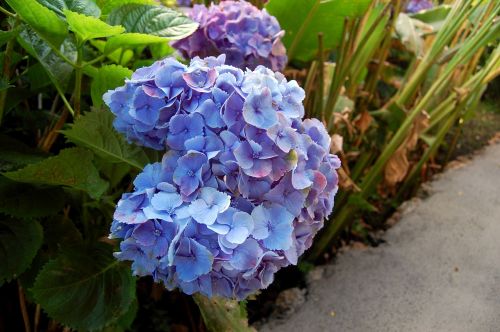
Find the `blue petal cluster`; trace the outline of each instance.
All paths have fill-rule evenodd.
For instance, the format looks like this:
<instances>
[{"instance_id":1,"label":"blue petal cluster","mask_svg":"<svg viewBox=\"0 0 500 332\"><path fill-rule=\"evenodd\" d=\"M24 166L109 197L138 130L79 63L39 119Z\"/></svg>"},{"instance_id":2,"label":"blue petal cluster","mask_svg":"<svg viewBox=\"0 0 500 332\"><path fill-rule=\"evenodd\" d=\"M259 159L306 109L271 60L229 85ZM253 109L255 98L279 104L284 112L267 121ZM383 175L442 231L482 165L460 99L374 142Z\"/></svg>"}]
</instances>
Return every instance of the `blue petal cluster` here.
<instances>
[{"instance_id":1,"label":"blue petal cluster","mask_svg":"<svg viewBox=\"0 0 500 332\"><path fill-rule=\"evenodd\" d=\"M137 70L124 86L106 93L104 99L116 117L114 127L136 143L166 151L161 162L146 166L134 181L134 191L123 195L116 208L110 237L122 239L116 258L131 261L134 274L141 276L152 275L156 281L162 281L170 290L177 287L187 294L199 292L207 296L213 295L241 299L269 285L280 268L297 263L297 259L312 243L312 239L332 210L338 181L336 169L340 167L339 158L329 153L330 138L322 123L314 119L302 120L304 92L295 81L287 81L283 75L261 66L247 72L224 64L224 55L217 58L194 59L186 66L170 58L155 63L151 66Z\"/></svg>"},{"instance_id":2,"label":"blue petal cluster","mask_svg":"<svg viewBox=\"0 0 500 332\"><path fill-rule=\"evenodd\" d=\"M281 40L284 33L275 17L269 15L265 9L260 10L248 2L242 1L221 1L218 5L212 4L208 8L203 5L195 5L189 13L190 18L199 23L198 31L187 37L171 44L186 58L214 56L221 54L227 54L227 64L243 69L247 68L254 69L259 65L263 65L275 71L283 70L287 61L286 50Z\"/></svg>"},{"instance_id":3,"label":"blue petal cluster","mask_svg":"<svg viewBox=\"0 0 500 332\"><path fill-rule=\"evenodd\" d=\"M433 5L432 0L409 0L407 5L406 10L409 13L416 13L420 11L428 9L433 8Z\"/></svg>"}]
</instances>

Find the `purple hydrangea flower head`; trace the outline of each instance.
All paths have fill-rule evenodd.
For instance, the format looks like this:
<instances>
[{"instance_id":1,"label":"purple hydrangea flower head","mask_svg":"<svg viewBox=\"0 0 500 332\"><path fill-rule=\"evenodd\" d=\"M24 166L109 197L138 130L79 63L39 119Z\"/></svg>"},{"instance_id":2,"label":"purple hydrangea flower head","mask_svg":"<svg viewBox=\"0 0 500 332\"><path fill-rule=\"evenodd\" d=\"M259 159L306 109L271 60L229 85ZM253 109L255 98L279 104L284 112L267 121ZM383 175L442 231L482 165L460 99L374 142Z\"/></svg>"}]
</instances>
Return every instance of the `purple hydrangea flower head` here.
<instances>
[{"instance_id":1,"label":"purple hydrangea flower head","mask_svg":"<svg viewBox=\"0 0 500 332\"><path fill-rule=\"evenodd\" d=\"M187 7L191 6L192 1L190 0L178 0L176 1L177 5L177 6L182 7Z\"/></svg>"},{"instance_id":2,"label":"purple hydrangea flower head","mask_svg":"<svg viewBox=\"0 0 500 332\"><path fill-rule=\"evenodd\" d=\"M177 49L186 58L213 56L220 54L227 54L227 64L243 69L247 68L254 69L259 65L263 65L276 71L284 69L287 61L286 51L281 39L284 33L275 17L269 15L265 9L260 10L246 1L221 1L218 5L212 4L208 8L203 5L195 5L189 13L190 18L199 23L199 29L188 37L172 43L173 47Z\"/></svg>"},{"instance_id":3,"label":"purple hydrangea flower head","mask_svg":"<svg viewBox=\"0 0 500 332\"><path fill-rule=\"evenodd\" d=\"M114 127L132 142L164 151L163 161L147 165L134 181L134 192L124 194L116 206L109 238L121 239L119 252L114 254L118 259L132 261L133 274L141 276L150 275L169 289L178 288L188 294L199 292L207 296L219 296L242 299L271 283L276 272L283 267L297 263L298 258L312 243L313 238L332 211L338 184L337 171L341 161L329 152L330 138L323 124L315 119L303 119L304 111L302 104L304 92L295 81L287 81L283 75L261 66L244 71L225 64L225 56L193 59L187 67L173 59L165 59L138 70L123 86L106 93L105 101L116 116ZM253 22L245 22L251 28Z\"/></svg>"},{"instance_id":4,"label":"purple hydrangea flower head","mask_svg":"<svg viewBox=\"0 0 500 332\"><path fill-rule=\"evenodd\" d=\"M428 9L433 8L433 5L432 0L409 0L408 5L407 3L406 11L409 13L415 13L424 10Z\"/></svg>"}]
</instances>

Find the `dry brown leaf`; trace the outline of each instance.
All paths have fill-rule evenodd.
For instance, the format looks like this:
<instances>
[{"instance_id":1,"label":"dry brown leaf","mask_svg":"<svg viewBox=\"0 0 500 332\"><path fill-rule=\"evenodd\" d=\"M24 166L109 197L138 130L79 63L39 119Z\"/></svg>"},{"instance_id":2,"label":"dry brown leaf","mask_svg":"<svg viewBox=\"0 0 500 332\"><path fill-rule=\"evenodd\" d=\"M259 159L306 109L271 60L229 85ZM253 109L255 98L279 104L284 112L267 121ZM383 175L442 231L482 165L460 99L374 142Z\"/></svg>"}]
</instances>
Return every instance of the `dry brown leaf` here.
<instances>
[{"instance_id":1,"label":"dry brown leaf","mask_svg":"<svg viewBox=\"0 0 500 332\"><path fill-rule=\"evenodd\" d=\"M359 157L359 155L362 153L359 151L350 151L346 153L345 154L345 159L350 161L354 160Z\"/></svg>"},{"instance_id":2,"label":"dry brown leaf","mask_svg":"<svg viewBox=\"0 0 500 332\"><path fill-rule=\"evenodd\" d=\"M343 152L343 138L341 135L335 134L331 136L331 140L330 151L332 154L336 154L340 152Z\"/></svg>"},{"instance_id":3,"label":"dry brown leaf","mask_svg":"<svg viewBox=\"0 0 500 332\"><path fill-rule=\"evenodd\" d=\"M407 155L416 148L420 134L429 126L429 122L430 116L424 111L415 118L411 131L403 143L396 151L386 164L384 171L384 179L386 184L390 189L403 180L408 172L410 166Z\"/></svg>"},{"instance_id":4,"label":"dry brown leaf","mask_svg":"<svg viewBox=\"0 0 500 332\"><path fill-rule=\"evenodd\" d=\"M493 137L488 140L488 144L492 145L495 144L500 143L500 132L496 132L493 136Z\"/></svg>"},{"instance_id":5,"label":"dry brown leaf","mask_svg":"<svg viewBox=\"0 0 500 332\"><path fill-rule=\"evenodd\" d=\"M361 134L365 134L363 133L368 129L371 124L373 120L373 119L369 112L367 111L363 111L354 121L354 125L358 128Z\"/></svg>"},{"instance_id":6,"label":"dry brown leaf","mask_svg":"<svg viewBox=\"0 0 500 332\"><path fill-rule=\"evenodd\" d=\"M334 124L338 129L338 125L342 123L344 123L347 129L349 136L352 136L354 133L354 127L350 119L350 114L351 110L347 107L340 113L333 113L334 117Z\"/></svg>"},{"instance_id":7,"label":"dry brown leaf","mask_svg":"<svg viewBox=\"0 0 500 332\"><path fill-rule=\"evenodd\" d=\"M427 112L423 111L418 115L414 121L412 128L408 137L403 145L406 146L407 151L412 151L416 146L420 135L425 129L429 127L429 121L430 117Z\"/></svg>"},{"instance_id":8,"label":"dry brown leaf","mask_svg":"<svg viewBox=\"0 0 500 332\"><path fill-rule=\"evenodd\" d=\"M389 187L393 187L399 182L403 180L407 173L409 168L409 162L407 158L407 150L404 145L398 149L389 160L386 165L384 171L384 178L386 183Z\"/></svg>"},{"instance_id":9,"label":"dry brown leaf","mask_svg":"<svg viewBox=\"0 0 500 332\"><path fill-rule=\"evenodd\" d=\"M344 190L349 191L360 192L361 190L348 175L343 168L338 169L339 182L339 186Z\"/></svg>"}]
</instances>

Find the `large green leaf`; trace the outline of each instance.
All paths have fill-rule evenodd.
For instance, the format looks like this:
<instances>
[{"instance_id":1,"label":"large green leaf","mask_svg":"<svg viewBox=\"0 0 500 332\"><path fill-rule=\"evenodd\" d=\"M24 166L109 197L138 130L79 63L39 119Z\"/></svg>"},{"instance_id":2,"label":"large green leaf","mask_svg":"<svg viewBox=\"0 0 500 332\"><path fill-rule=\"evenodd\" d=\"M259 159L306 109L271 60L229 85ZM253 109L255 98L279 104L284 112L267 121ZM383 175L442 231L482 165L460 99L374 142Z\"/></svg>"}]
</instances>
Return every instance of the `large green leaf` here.
<instances>
[{"instance_id":1,"label":"large green leaf","mask_svg":"<svg viewBox=\"0 0 500 332\"><path fill-rule=\"evenodd\" d=\"M101 13L100 9L94 1L90 0L37 0L42 4L52 10L62 18L65 18L64 10L68 10L89 16L99 17Z\"/></svg>"},{"instance_id":2,"label":"large green leaf","mask_svg":"<svg viewBox=\"0 0 500 332\"><path fill-rule=\"evenodd\" d=\"M0 221L0 259L1 263L0 274L0 286L4 282L16 277L27 269L31 263L42 243L43 233L42 228L38 222L34 221L18 220L8 218Z\"/></svg>"},{"instance_id":3,"label":"large green leaf","mask_svg":"<svg viewBox=\"0 0 500 332\"><path fill-rule=\"evenodd\" d=\"M112 11L117 8L126 4L131 4L152 5L157 5L157 1L156 3L155 0L97 0L97 5L101 8L102 12L103 15L107 15Z\"/></svg>"},{"instance_id":4,"label":"large green leaf","mask_svg":"<svg viewBox=\"0 0 500 332\"><path fill-rule=\"evenodd\" d=\"M95 107L100 107L103 101L102 97L104 93L119 86L124 85L125 78L130 78L133 72L129 69L121 66L115 65L106 65L99 68L97 75L93 79L91 87L91 95L93 103Z\"/></svg>"},{"instance_id":5,"label":"large green leaf","mask_svg":"<svg viewBox=\"0 0 500 332\"><path fill-rule=\"evenodd\" d=\"M322 32L324 36L324 41L325 49L330 49L336 46L340 43L345 17L355 17L363 15L371 2L371 0L308 0L294 1L292 5L289 1L275 0L270 0L266 6L267 11L278 19L282 29L286 31L283 41L288 51L290 60L308 61L312 59L316 56L318 47L318 33Z\"/></svg>"},{"instance_id":6,"label":"large green leaf","mask_svg":"<svg viewBox=\"0 0 500 332\"><path fill-rule=\"evenodd\" d=\"M167 38L151 35L140 33L125 33L109 38L105 46L104 53L109 54L118 49L123 48L132 48L137 46L141 46L160 43L167 43L168 39Z\"/></svg>"},{"instance_id":7,"label":"large green leaf","mask_svg":"<svg viewBox=\"0 0 500 332\"><path fill-rule=\"evenodd\" d=\"M21 142L6 135L0 134L0 172L9 171L15 170L31 163L35 163L41 161L48 156L44 153L28 146Z\"/></svg>"},{"instance_id":8,"label":"large green leaf","mask_svg":"<svg viewBox=\"0 0 500 332\"><path fill-rule=\"evenodd\" d=\"M98 198L104 193L108 186L107 182L100 178L97 170L92 162L93 154L88 150L81 148L70 148L61 151L57 156L48 158L38 163L29 165L19 170L11 172L3 173L3 175L15 181L27 183L65 186L85 191L94 199Z\"/></svg>"},{"instance_id":9,"label":"large green leaf","mask_svg":"<svg viewBox=\"0 0 500 332\"><path fill-rule=\"evenodd\" d=\"M42 38L56 47L58 47L65 39L68 33L66 25L55 13L35 0L6 0L7 2L25 22L31 26Z\"/></svg>"},{"instance_id":10,"label":"large green leaf","mask_svg":"<svg viewBox=\"0 0 500 332\"><path fill-rule=\"evenodd\" d=\"M112 25L123 25L128 32L132 32L148 34L164 37L171 39L178 39L183 38L193 33L198 28L198 23L193 22L190 18L181 13L166 7L147 5L128 4L117 8L110 13L107 19L108 23Z\"/></svg>"},{"instance_id":11,"label":"large green leaf","mask_svg":"<svg viewBox=\"0 0 500 332\"><path fill-rule=\"evenodd\" d=\"M72 125L70 129L62 131L68 140L78 145L86 147L93 150L99 156L110 162L126 163L138 169L142 169L145 164L149 162L145 153L140 147L127 143L123 137L113 129L112 123L114 119L113 113L106 111L93 111L87 113L81 117Z\"/></svg>"},{"instance_id":12,"label":"large green leaf","mask_svg":"<svg viewBox=\"0 0 500 332\"><path fill-rule=\"evenodd\" d=\"M71 77L73 71L73 67L58 56L45 41L40 38L33 30L27 27L19 34L18 41L28 53L37 59L46 71L55 87L61 92L65 91ZM59 47L59 51L71 61L75 62L77 55L76 46L72 39L68 37L64 41Z\"/></svg>"},{"instance_id":13,"label":"large green leaf","mask_svg":"<svg viewBox=\"0 0 500 332\"><path fill-rule=\"evenodd\" d=\"M67 21L71 30L83 41L91 39L101 38L106 37L117 35L125 31L123 27L118 25L114 26L109 25L97 18L90 16L83 15L69 10L65 10L64 12Z\"/></svg>"},{"instance_id":14,"label":"large green leaf","mask_svg":"<svg viewBox=\"0 0 500 332\"><path fill-rule=\"evenodd\" d=\"M64 208L65 196L64 191L60 188L55 187L45 188L40 188L26 184L21 184L0 176L0 212L4 214L19 218L26 219L44 217L56 214Z\"/></svg>"},{"instance_id":15,"label":"large green leaf","mask_svg":"<svg viewBox=\"0 0 500 332\"><path fill-rule=\"evenodd\" d=\"M62 324L77 330L97 330L117 321L122 315L126 314L135 297L135 281L128 266L119 262L113 258L111 245L101 243L97 243L91 246L75 246L74 248L66 249L57 257L46 264L38 276L32 289L35 299L49 316Z\"/></svg>"}]
</instances>

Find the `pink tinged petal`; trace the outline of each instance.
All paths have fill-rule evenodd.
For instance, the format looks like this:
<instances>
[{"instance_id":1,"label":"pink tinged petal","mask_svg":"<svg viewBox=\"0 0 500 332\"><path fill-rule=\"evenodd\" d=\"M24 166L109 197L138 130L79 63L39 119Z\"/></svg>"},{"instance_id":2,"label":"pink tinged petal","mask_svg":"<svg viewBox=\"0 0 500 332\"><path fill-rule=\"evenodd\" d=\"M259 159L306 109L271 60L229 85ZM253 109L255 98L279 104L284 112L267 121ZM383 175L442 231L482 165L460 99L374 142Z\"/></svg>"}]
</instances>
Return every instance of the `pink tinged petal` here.
<instances>
[{"instance_id":1,"label":"pink tinged petal","mask_svg":"<svg viewBox=\"0 0 500 332\"><path fill-rule=\"evenodd\" d=\"M272 171L272 161L267 159L266 160L262 160L256 159L258 160L254 160L252 167L247 169L243 169L244 173L250 176L257 178L262 178L268 176Z\"/></svg>"},{"instance_id":2,"label":"pink tinged petal","mask_svg":"<svg viewBox=\"0 0 500 332\"><path fill-rule=\"evenodd\" d=\"M310 174L311 172L307 170L303 170L301 171L294 171L292 175L292 184L295 189L304 189L309 187L314 183L311 179L312 175Z\"/></svg>"}]
</instances>

